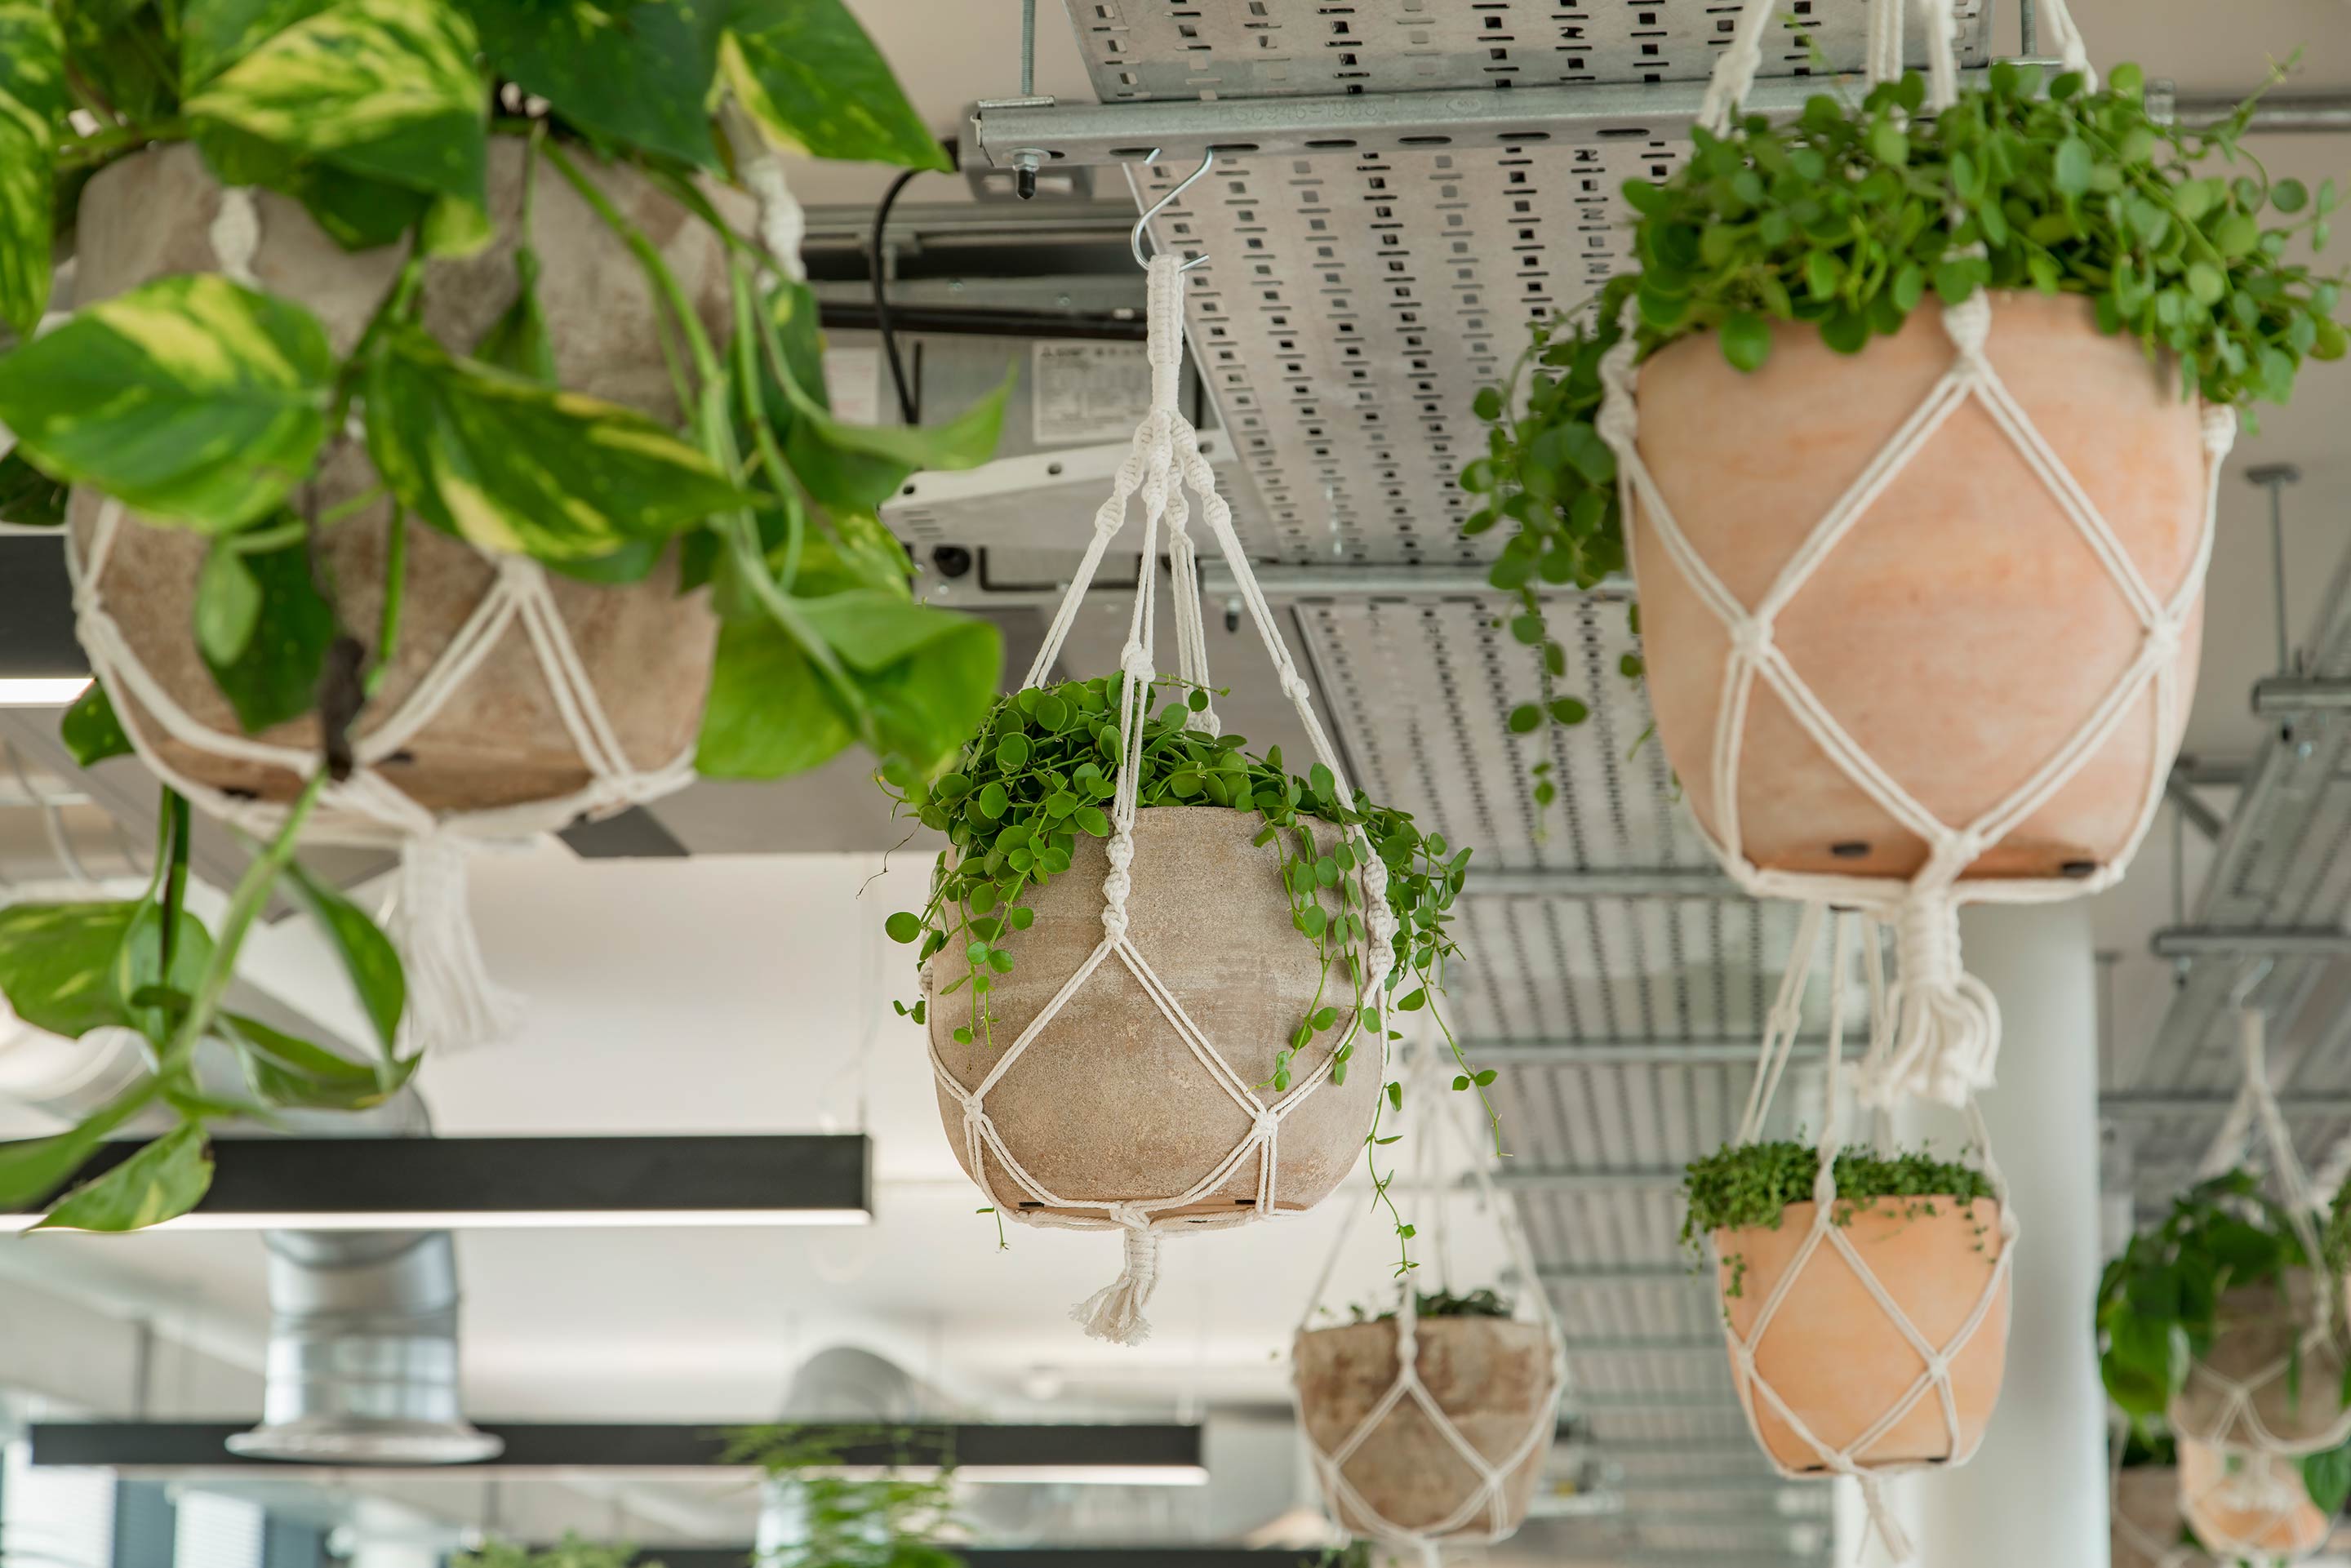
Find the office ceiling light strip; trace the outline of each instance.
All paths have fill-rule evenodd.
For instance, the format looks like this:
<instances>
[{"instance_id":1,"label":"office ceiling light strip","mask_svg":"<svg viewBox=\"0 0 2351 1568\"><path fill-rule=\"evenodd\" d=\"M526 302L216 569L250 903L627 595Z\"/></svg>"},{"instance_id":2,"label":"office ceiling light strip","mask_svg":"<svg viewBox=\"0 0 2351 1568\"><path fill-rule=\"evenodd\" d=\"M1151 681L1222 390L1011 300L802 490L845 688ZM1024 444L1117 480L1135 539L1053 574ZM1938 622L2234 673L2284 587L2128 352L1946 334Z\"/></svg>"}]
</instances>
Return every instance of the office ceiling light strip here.
<instances>
[{"instance_id":1,"label":"office ceiling light strip","mask_svg":"<svg viewBox=\"0 0 2351 1568\"><path fill-rule=\"evenodd\" d=\"M611 1227L743 1227L865 1224L872 1219L870 1142L862 1134L682 1137L220 1138L214 1143L214 1170L210 1190L191 1213L151 1229L434 1229ZM138 1145L104 1145L78 1174L84 1181L119 1165ZM31 1211L14 1216L16 1229L35 1226L41 1216Z\"/></svg>"},{"instance_id":2,"label":"office ceiling light strip","mask_svg":"<svg viewBox=\"0 0 2351 1568\"><path fill-rule=\"evenodd\" d=\"M1198 1484L1206 1480L1200 1427L1176 1424L945 1425L893 1422L904 1437L876 1442L872 1423L839 1427L838 1469L856 1473L895 1464L933 1469L950 1458L959 1475L969 1480L1072 1484ZM481 1423L479 1430L503 1446L494 1458L443 1467L446 1470L693 1472L754 1467L727 1464L728 1430L705 1424ZM226 1443L248 1427L238 1423L143 1422L36 1423L30 1427L31 1462L37 1466L98 1467L186 1471L284 1468L289 1461L232 1453ZM821 1422L799 1429L813 1441L824 1441L829 1430Z\"/></svg>"}]
</instances>

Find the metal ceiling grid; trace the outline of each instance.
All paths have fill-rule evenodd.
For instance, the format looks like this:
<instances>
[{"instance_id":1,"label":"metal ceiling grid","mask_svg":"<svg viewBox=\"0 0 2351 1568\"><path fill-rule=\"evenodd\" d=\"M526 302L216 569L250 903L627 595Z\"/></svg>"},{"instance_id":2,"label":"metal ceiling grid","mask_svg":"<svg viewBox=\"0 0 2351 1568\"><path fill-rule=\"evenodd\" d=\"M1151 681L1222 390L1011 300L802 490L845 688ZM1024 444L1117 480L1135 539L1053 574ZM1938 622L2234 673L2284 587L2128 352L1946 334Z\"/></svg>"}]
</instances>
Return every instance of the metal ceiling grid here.
<instances>
[{"instance_id":1,"label":"metal ceiling grid","mask_svg":"<svg viewBox=\"0 0 2351 1568\"><path fill-rule=\"evenodd\" d=\"M1712 68L1714 53L1729 42L1740 6L1729 0L1367 0L1358 5L1312 0L1073 0L1070 6L1097 95L1104 102L1179 98L1267 97L1703 79ZM1788 27L1766 62L1765 74L1790 76L1857 68L1865 55L1865 12L1851 0L1791 0ZM1963 64L1984 63L1985 0L1961 0Z\"/></svg>"}]
</instances>

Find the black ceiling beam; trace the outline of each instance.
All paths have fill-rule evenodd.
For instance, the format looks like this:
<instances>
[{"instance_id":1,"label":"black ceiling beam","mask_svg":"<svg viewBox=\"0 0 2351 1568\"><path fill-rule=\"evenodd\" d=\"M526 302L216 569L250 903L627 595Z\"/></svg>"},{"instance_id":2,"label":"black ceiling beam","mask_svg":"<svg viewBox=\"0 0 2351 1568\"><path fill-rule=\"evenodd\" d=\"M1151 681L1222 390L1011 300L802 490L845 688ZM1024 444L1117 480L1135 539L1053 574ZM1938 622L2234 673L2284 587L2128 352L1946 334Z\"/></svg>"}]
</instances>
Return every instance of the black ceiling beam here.
<instances>
[{"instance_id":1,"label":"black ceiling beam","mask_svg":"<svg viewBox=\"0 0 2351 1568\"><path fill-rule=\"evenodd\" d=\"M1187 1425L908 1425L876 1441L876 1424L794 1426L813 1445L833 1446L839 1466L935 1465L947 1458L964 1468L1198 1468L1202 1463L1201 1430ZM478 1428L503 1440L504 1450L491 1459L434 1469L684 1469L723 1466L732 1429L707 1424L482 1423ZM228 1437L249 1430L252 1423L122 1422L36 1422L29 1428L31 1463L37 1465L207 1469L303 1468L300 1462L232 1454L225 1446ZM355 1468L340 1458L327 1468Z\"/></svg>"},{"instance_id":2,"label":"black ceiling beam","mask_svg":"<svg viewBox=\"0 0 2351 1568\"><path fill-rule=\"evenodd\" d=\"M89 664L75 637L71 588L65 563L62 531L50 533L0 536L0 678L88 676Z\"/></svg>"},{"instance_id":3,"label":"black ceiling beam","mask_svg":"<svg viewBox=\"0 0 2351 1568\"><path fill-rule=\"evenodd\" d=\"M411 1228L652 1223L788 1224L871 1213L871 1146L863 1134L794 1135L332 1138L221 1137L214 1140L214 1172L208 1193L179 1228L237 1228L274 1221L315 1228ZM113 1169L141 1145L120 1140L103 1145L77 1175L82 1181Z\"/></svg>"}]
</instances>

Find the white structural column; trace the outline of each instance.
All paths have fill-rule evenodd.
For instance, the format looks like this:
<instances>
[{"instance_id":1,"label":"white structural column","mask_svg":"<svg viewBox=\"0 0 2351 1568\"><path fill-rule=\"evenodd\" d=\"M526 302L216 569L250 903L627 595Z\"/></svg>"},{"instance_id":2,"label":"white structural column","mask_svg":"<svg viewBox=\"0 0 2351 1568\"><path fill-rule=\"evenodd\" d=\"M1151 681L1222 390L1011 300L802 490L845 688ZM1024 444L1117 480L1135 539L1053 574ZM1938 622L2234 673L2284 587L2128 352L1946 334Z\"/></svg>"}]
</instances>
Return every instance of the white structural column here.
<instances>
[{"instance_id":1,"label":"white structural column","mask_svg":"<svg viewBox=\"0 0 2351 1568\"><path fill-rule=\"evenodd\" d=\"M2011 1568L2023 1563L2104 1565L2109 1554L2105 1426L2090 1318L2104 1255L2101 1247L2095 968L2088 909L2076 904L1970 907L1962 913L1961 932L1968 966L1997 996L2007 1036L1994 1088L1979 1102L2022 1218L2003 1394L1980 1451L1966 1468L1912 1479L1904 1513L1915 1522L1919 1568ZM1938 1109L1903 1118L1905 1134L1927 1134L1948 1148L1958 1119Z\"/></svg>"}]
</instances>

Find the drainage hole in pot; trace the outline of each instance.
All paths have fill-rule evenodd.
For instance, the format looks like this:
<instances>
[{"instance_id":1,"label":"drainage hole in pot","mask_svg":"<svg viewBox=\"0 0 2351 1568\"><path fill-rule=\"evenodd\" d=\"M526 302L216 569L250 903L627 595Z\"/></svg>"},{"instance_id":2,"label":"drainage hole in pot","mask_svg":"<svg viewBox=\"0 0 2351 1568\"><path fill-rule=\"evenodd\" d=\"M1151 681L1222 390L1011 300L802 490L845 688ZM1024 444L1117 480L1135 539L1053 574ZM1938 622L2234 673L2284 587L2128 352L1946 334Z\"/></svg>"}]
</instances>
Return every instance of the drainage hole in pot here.
<instances>
[{"instance_id":1,"label":"drainage hole in pot","mask_svg":"<svg viewBox=\"0 0 2351 1568\"><path fill-rule=\"evenodd\" d=\"M2078 879L2089 877L2096 869L2096 862L2089 860L2070 860L2062 863L2059 869L2062 875L2070 879Z\"/></svg>"},{"instance_id":2,"label":"drainage hole in pot","mask_svg":"<svg viewBox=\"0 0 2351 1568\"><path fill-rule=\"evenodd\" d=\"M1865 857L1870 852L1870 844L1864 841L1848 841L1833 844L1829 850L1834 857L1843 859L1854 859Z\"/></svg>"},{"instance_id":3,"label":"drainage hole in pot","mask_svg":"<svg viewBox=\"0 0 2351 1568\"><path fill-rule=\"evenodd\" d=\"M415 764L416 758L413 751L403 747L389 755L384 760L384 766L412 766Z\"/></svg>"}]
</instances>

